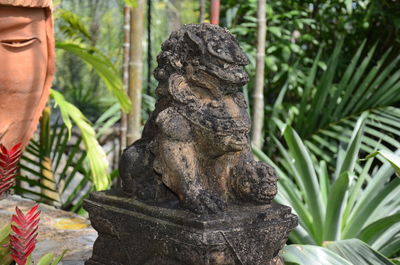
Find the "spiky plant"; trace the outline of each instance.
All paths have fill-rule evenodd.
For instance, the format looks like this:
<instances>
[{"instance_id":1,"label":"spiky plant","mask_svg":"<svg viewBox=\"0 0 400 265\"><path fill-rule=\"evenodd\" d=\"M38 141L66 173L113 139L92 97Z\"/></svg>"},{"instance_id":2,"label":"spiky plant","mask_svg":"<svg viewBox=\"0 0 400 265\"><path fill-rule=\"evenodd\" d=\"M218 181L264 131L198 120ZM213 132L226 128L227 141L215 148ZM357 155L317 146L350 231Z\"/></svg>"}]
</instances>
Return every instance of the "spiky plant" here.
<instances>
[{"instance_id":1,"label":"spiky plant","mask_svg":"<svg viewBox=\"0 0 400 265\"><path fill-rule=\"evenodd\" d=\"M10 241L11 256L18 265L26 265L28 258L35 248L36 244L37 233L40 213L38 210L38 204L29 210L27 214L24 215L22 211L16 206L16 213L12 217L12 223L11 228L13 232L9 237Z\"/></svg>"},{"instance_id":2,"label":"spiky plant","mask_svg":"<svg viewBox=\"0 0 400 265\"><path fill-rule=\"evenodd\" d=\"M15 178L19 160L22 152L21 148L21 144L17 144L9 150L5 146L0 144L0 198L15 184Z\"/></svg>"}]
</instances>

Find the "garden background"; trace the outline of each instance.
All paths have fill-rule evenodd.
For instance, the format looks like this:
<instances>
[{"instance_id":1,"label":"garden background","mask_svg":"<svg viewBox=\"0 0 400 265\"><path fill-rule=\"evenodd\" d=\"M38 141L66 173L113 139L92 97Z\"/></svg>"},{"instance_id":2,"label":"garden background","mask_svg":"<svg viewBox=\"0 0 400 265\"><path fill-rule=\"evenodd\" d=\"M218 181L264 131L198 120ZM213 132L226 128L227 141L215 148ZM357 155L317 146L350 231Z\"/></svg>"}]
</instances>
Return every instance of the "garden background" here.
<instances>
[{"instance_id":1,"label":"garden background","mask_svg":"<svg viewBox=\"0 0 400 265\"><path fill-rule=\"evenodd\" d=\"M290 235L288 245L282 252L287 264L399 264L400 248L400 181L399 177L400 131L400 3L395 0L347 0L307 1L221 0L220 5L219 24L236 36L251 62L247 67L251 82L242 89L249 104L249 112L253 120L253 133L253 150L256 157L273 165L279 174L279 191L276 201L291 206L299 218L300 224ZM90 192L118 186L118 160L122 150L140 136L141 129L154 107L157 83L151 73L157 64L156 57L169 34L184 24L210 21L210 2L203 0L84 0L54 0L55 12L57 72L49 103L42 116L39 129L22 156L15 193L69 211L85 215L81 204ZM256 37L266 33L266 47L260 51ZM266 19L266 27L257 27L264 15ZM261 72L257 66L257 57L266 69ZM257 12L264 1L266 12ZM261 90L256 84L261 77Z\"/></svg>"}]
</instances>

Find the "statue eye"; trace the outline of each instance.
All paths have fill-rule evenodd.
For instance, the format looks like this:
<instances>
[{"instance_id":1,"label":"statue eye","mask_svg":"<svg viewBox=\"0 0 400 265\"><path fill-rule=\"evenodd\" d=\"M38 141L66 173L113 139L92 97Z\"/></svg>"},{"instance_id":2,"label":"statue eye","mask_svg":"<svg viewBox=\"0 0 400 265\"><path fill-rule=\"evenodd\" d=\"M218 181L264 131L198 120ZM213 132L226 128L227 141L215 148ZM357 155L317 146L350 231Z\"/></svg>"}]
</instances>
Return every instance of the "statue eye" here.
<instances>
[{"instance_id":1,"label":"statue eye","mask_svg":"<svg viewBox=\"0 0 400 265\"><path fill-rule=\"evenodd\" d=\"M37 38L31 38L29 39L18 39L2 40L1 43L3 46L13 48L22 48L27 47L31 45L37 41L39 41L39 39Z\"/></svg>"}]
</instances>

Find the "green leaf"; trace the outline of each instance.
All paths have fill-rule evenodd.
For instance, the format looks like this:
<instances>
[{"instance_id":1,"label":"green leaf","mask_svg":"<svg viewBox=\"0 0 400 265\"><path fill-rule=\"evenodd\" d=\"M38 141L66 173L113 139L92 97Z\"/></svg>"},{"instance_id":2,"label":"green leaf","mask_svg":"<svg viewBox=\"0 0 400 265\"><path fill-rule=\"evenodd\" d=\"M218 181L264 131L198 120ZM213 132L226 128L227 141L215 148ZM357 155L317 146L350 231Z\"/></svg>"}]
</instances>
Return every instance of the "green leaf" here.
<instances>
[{"instance_id":1,"label":"green leaf","mask_svg":"<svg viewBox=\"0 0 400 265\"><path fill-rule=\"evenodd\" d=\"M56 48L63 49L74 54L84 61L85 63L94 68L97 73L105 83L107 87L114 95L117 99L120 104L124 112L129 112L131 108L131 102L126 92L123 88L123 84L119 73L108 58L99 51L93 48L87 48L81 44L75 43L70 43L56 42Z\"/></svg>"},{"instance_id":2,"label":"green leaf","mask_svg":"<svg viewBox=\"0 0 400 265\"><path fill-rule=\"evenodd\" d=\"M267 67L272 71L276 72L278 69L276 62L276 57L274 56L266 56L265 60L266 64Z\"/></svg>"},{"instance_id":3,"label":"green leaf","mask_svg":"<svg viewBox=\"0 0 400 265\"><path fill-rule=\"evenodd\" d=\"M400 237L398 237L392 240L387 244L380 249L380 252L384 255L388 257L392 257L396 255L398 252L400 248Z\"/></svg>"},{"instance_id":4,"label":"green leaf","mask_svg":"<svg viewBox=\"0 0 400 265\"><path fill-rule=\"evenodd\" d=\"M342 161L339 161L339 164L337 166L337 171L335 175L338 176L344 173L345 172L349 172L347 173L352 174L357 160L361 144L361 139L363 134L363 130L365 122L365 120L368 114L368 112L364 112L360 117L357 122L352 134L352 136L350 140L349 146L348 146Z\"/></svg>"},{"instance_id":5,"label":"green leaf","mask_svg":"<svg viewBox=\"0 0 400 265\"><path fill-rule=\"evenodd\" d=\"M392 259L391 261L395 264L397 265L400 264L400 260L398 259Z\"/></svg>"},{"instance_id":6,"label":"green leaf","mask_svg":"<svg viewBox=\"0 0 400 265\"><path fill-rule=\"evenodd\" d=\"M369 177L368 173L371 167L373 160L374 159L369 159L371 160L368 160L358 178L355 184L351 190L350 193L346 208L343 214L343 224L347 224L347 221L350 214L353 208L353 207L363 190L362 189L366 182L368 175Z\"/></svg>"},{"instance_id":7,"label":"green leaf","mask_svg":"<svg viewBox=\"0 0 400 265\"><path fill-rule=\"evenodd\" d=\"M363 241L369 244L373 244L376 239L384 234L385 230L386 231L390 228L395 225L400 225L400 213L399 213L380 219L364 228L357 237ZM392 235L391 234L387 241L388 241L394 236Z\"/></svg>"},{"instance_id":8,"label":"green leaf","mask_svg":"<svg viewBox=\"0 0 400 265\"><path fill-rule=\"evenodd\" d=\"M326 207L328 200L329 191L330 187L330 180L326 162L322 160L320 163L318 175L319 176L320 188L321 193L325 207Z\"/></svg>"},{"instance_id":9,"label":"green leaf","mask_svg":"<svg viewBox=\"0 0 400 265\"><path fill-rule=\"evenodd\" d=\"M394 264L380 253L374 250L365 243L357 239L350 239L334 242L327 242L326 247L330 250L338 254L353 264L358 265L372 265L370 264L379 265L392 265Z\"/></svg>"},{"instance_id":10,"label":"green leaf","mask_svg":"<svg viewBox=\"0 0 400 265\"><path fill-rule=\"evenodd\" d=\"M12 257L11 258L11 254L7 254L3 256L0 256L0 264L3 265L10 265L14 263L14 261Z\"/></svg>"},{"instance_id":11,"label":"green leaf","mask_svg":"<svg viewBox=\"0 0 400 265\"><path fill-rule=\"evenodd\" d=\"M125 3L128 7L135 8L138 6L137 0L124 0Z\"/></svg>"},{"instance_id":12,"label":"green leaf","mask_svg":"<svg viewBox=\"0 0 400 265\"><path fill-rule=\"evenodd\" d=\"M9 222L2 227L0 229L0 265L8 265L12 263L13 259L12 259L9 247L7 247L7 245L9 241L9 236L11 232L11 225Z\"/></svg>"},{"instance_id":13,"label":"green leaf","mask_svg":"<svg viewBox=\"0 0 400 265\"><path fill-rule=\"evenodd\" d=\"M89 162L92 175L93 182L96 186L96 190L104 190L108 188L111 182L110 177L108 171L109 165L106 154L98 142L96 138L96 134L94 130L84 115L80 111L80 110L66 100L60 92L51 89L51 95L60 110L62 117L68 128L70 131L72 126L71 119L80 130L87 152L87 158Z\"/></svg>"},{"instance_id":14,"label":"green leaf","mask_svg":"<svg viewBox=\"0 0 400 265\"><path fill-rule=\"evenodd\" d=\"M32 264L32 255L33 254L29 255L27 259L25 264Z\"/></svg>"},{"instance_id":15,"label":"green leaf","mask_svg":"<svg viewBox=\"0 0 400 265\"><path fill-rule=\"evenodd\" d=\"M340 238L340 234L342 215L343 210L346 205L345 196L346 192L349 187L349 177L348 172L341 173L341 175L334 183L330 188L328 201L325 220L324 229L324 240L337 240Z\"/></svg>"},{"instance_id":16,"label":"green leaf","mask_svg":"<svg viewBox=\"0 0 400 265\"><path fill-rule=\"evenodd\" d=\"M2 228L1 226L0 233L0 243L5 242L3 241L8 240L8 237L11 232L11 225L12 224L9 223L5 224ZM2 243L0 246L1 247Z\"/></svg>"},{"instance_id":17,"label":"green leaf","mask_svg":"<svg viewBox=\"0 0 400 265\"><path fill-rule=\"evenodd\" d=\"M284 247L280 253L284 260L287 265L293 264L304 265L355 265L343 258L339 255L328 249L322 247L309 245L289 245ZM363 264L356 264L361 265Z\"/></svg>"},{"instance_id":18,"label":"green leaf","mask_svg":"<svg viewBox=\"0 0 400 265\"><path fill-rule=\"evenodd\" d=\"M266 28L268 29L267 30L277 37L280 38L282 36L281 29L282 28L274 26L270 26Z\"/></svg>"},{"instance_id":19,"label":"green leaf","mask_svg":"<svg viewBox=\"0 0 400 265\"><path fill-rule=\"evenodd\" d=\"M50 204L54 204L65 210L71 211L78 210L82 205L82 199L87 194L80 190L92 190L92 175L86 159L87 155L81 135L76 134L69 142L68 130L65 125L56 125L60 123L56 119L47 140L51 149L48 153L38 148L39 144L35 139L31 139L20 160L21 176L17 176L18 183L21 184L14 187L14 191L18 194L25 197ZM41 162L45 158L50 159L51 163L51 172L55 177L56 185L54 190L41 184L41 179L48 179L43 175L43 171L49 170ZM57 194L60 201L51 198L42 193L45 190ZM39 191L38 192L38 188L43 188Z\"/></svg>"},{"instance_id":20,"label":"green leaf","mask_svg":"<svg viewBox=\"0 0 400 265\"><path fill-rule=\"evenodd\" d=\"M68 36L68 37L73 38L77 38L88 41L87 40L91 41L92 40L91 35L88 29L84 23L78 15L68 10L61 8L57 8L55 12L55 18L59 23L60 30Z\"/></svg>"},{"instance_id":21,"label":"green leaf","mask_svg":"<svg viewBox=\"0 0 400 265\"><path fill-rule=\"evenodd\" d=\"M303 139L314 155L325 160L330 167L335 167L333 158L337 155L336 147L340 142L349 143L351 136L347 132L353 130L357 119L364 111L369 111L366 120L365 134L361 139L360 151L371 153L377 150L394 150L399 148L400 141L390 135L397 134L400 130L399 112L397 108L391 106L400 100L400 70L398 66L400 56L393 59L389 56L390 51L385 52L380 58L376 58L376 44L371 48L364 57L366 40L363 42L346 68L342 71L337 71L337 64L341 65L343 53L339 43L329 59L326 70L320 77L316 70L316 60L309 72L301 102L298 106L299 112L294 112L293 126ZM336 177L341 174L337 172Z\"/></svg>"},{"instance_id":22,"label":"green leaf","mask_svg":"<svg viewBox=\"0 0 400 265\"><path fill-rule=\"evenodd\" d=\"M62 252L63 253L58 256L56 258L51 264L52 265L57 265L61 260L65 254L68 250L68 249L67 249Z\"/></svg>"},{"instance_id":23,"label":"green leaf","mask_svg":"<svg viewBox=\"0 0 400 265\"><path fill-rule=\"evenodd\" d=\"M319 190L319 183L311 157L307 149L298 135L290 126L287 126L284 132L284 137L289 147L290 154L292 154L294 170L299 176L296 179L301 183L298 183L304 192L305 200L308 206L313 219L314 236L318 245L322 242L323 230L323 220L325 212L323 205L323 201L321 193Z\"/></svg>"},{"instance_id":24,"label":"green leaf","mask_svg":"<svg viewBox=\"0 0 400 265\"><path fill-rule=\"evenodd\" d=\"M377 155L381 156L392 165L395 170L397 175L400 177L400 156L397 155L389 151L385 150L381 150L371 154L366 157L367 159L372 157L379 156Z\"/></svg>"},{"instance_id":25,"label":"green leaf","mask_svg":"<svg viewBox=\"0 0 400 265\"><path fill-rule=\"evenodd\" d=\"M302 136L306 135L310 135L315 129L317 129L319 124L321 124L321 113L324 113L329 106L335 103L334 100L329 97L332 89L328 89L334 87L333 82L338 64L339 61L337 57L339 56L341 48L343 44L343 40L339 40L333 52L332 56L329 60L328 67L326 71L322 75L315 94L310 104L310 108L308 109L306 114L302 114L308 116L307 122L303 124L300 124L301 128L300 132ZM328 111L329 115L332 114Z\"/></svg>"},{"instance_id":26,"label":"green leaf","mask_svg":"<svg viewBox=\"0 0 400 265\"><path fill-rule=\"evenodd\" d=\"M39 260L37 265L50 265L53 260L54 256L54 255L55 254L49 253L40 258L40 260Z\"/></svg>"},{"instance_id":27,"label":"green leaf","mask_svg":"<svg viewBox=\"0 0 400 265\"><path fill-rule=\"evenodd\" d=\"M307 101L311 95L313 86L316 76L318 68L318 63L319 63L322 51L321 47L318 52L317 56L315 60L308 76L307 76L305 89L301 100L299 113L298 120L298 124L303 125L306 118L307 110Z\"/></svg>"},{"instance_id":28,"label":"green leaf","mask_svg":"<svg viewBox=\"0 0 400 265\"><path fill-rule=\"evenodd\" d=\"M49 253L45 255L42 257L41 258L37 264L38 265L57 265L61 260L65 254L68 250L64 250L60 255L55 258L53 253Z\"/></svg>"},{"instance_id":29,"label":"green leaf","mask_svg":"<svg viewBox=\"0 0 400 265\"><path fill-rule=\"evenodd\" d=\"M359 197L357 203L353 209L352 208L352 213L346 225L343 230L343 238L351 238L356 237L363 228L368 222L369 218L373 217L372 215L379 206L392 192L396 193L399 188L400 183L400 179L397 178L387 184L385 181L393 175L393 170L385 165L383 165L373 177L372 181L370 181L364 191ZM380 211L385 210L381 208Z\"/></svg>"}]
</instances>

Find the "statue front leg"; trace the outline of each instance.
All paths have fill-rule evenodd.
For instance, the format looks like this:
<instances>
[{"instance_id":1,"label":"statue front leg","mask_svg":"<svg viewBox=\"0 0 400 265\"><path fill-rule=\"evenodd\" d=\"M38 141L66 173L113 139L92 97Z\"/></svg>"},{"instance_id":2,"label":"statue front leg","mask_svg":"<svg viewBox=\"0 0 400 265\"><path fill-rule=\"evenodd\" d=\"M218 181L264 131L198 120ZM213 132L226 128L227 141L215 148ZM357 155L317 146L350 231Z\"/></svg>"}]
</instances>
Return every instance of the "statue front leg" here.
<instances>
[{"instance_id":1,"label":"statue front leg","mask_svg":"<svg viewBox=\"0 0 400 265\"><path fill-rule=\"evenodd\" d=\"M159 140L158 150L159 152L154 165L156 170L161 176L163 183L176 194L183 205L187 208L197 213L213 213L221 211L225 208L225 204L223 200L205 190L206 184L199 169L199 166L194 144L190 142L175 141L170 139Z\"/></svg>"}]
</instances>

